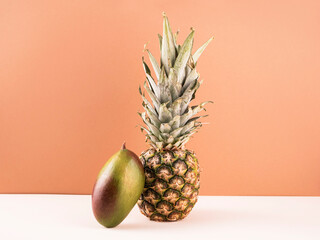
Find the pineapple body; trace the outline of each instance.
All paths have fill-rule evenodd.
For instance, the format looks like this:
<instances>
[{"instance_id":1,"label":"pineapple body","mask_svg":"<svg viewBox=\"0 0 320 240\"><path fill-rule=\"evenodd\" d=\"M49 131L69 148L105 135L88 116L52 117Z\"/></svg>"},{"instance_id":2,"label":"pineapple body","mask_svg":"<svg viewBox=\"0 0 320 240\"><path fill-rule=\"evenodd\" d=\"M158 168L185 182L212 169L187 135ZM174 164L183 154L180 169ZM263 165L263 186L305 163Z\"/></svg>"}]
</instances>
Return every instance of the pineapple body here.
<instances>
[{"instance_id":1,"label":"pineapple body","mask_svg":"<svg viewBox=\"0 0 320 240\"><path fill-rule=\"evenodd\" d=\"M190 212L197 201L200 184L200 174L198 161L193 152L184 149L166 150L158 150L151 148L142 153L140 157L144 167L145 175L145 186L142 195L138 201L138 205L142 213L153 221L177 221L186 217Z\"/></svg>"}]
</instances>

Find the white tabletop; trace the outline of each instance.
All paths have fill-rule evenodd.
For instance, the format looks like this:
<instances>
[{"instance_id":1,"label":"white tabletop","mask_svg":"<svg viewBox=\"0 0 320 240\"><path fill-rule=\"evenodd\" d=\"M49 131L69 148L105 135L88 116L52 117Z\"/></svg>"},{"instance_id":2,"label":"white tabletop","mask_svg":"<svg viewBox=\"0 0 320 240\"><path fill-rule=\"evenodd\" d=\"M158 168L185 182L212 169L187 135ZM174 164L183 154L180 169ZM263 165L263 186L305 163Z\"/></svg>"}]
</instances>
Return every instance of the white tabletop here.
<instances>
[{"instance_id":1,"label":"white tabletop","mask_svg":"<svg viewBox=\"0 0 320 240\"><path fill-rule=\"evenodd\" d=\"M104 240L111 239L115 240L122 239L146 239L150 240L157 239L167 240L176 239L212 239L216 240L225 239L252 239L256 240L269 239L299 239L303 240L320 239L320 197L225 197L215 196L209 197L201 196L195 207L187 218L179 222L169 223L159 223L150 221L140 213L136 206L129 215L118 227L111 229L104 228L96 222L91 210L91 198L87 195L2 195L0 197L0 239L10 240L21 239L45 240L50 239L83 239Z\"/></svg>"}]
</instances>

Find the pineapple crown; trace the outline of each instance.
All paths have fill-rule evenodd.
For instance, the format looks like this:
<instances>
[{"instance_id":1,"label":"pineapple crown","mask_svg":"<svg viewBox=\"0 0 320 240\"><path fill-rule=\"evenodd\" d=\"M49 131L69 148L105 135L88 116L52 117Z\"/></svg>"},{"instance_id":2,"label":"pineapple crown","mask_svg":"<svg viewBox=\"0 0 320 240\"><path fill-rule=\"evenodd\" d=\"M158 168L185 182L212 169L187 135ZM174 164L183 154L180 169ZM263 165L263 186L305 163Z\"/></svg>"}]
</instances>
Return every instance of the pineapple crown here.
<instances>
[{"instance_id":1,"label":"pineapple crown","mask_svg":"<svg viewBox=\"0 0 320 240\"><path fill-rule=\"evenodd\" d=\"M146 76L146 80L144 83L144 87L151 100L152 104L147 99L144 93L139 86L139 91L143 100L142 104L145 112L139 113L146 127L140 126L142 131L146 131L146 139L154 149L163 149L182 148L190 138L202 125L198 118L208 116L194 116L200 111L205 110L204 105L212 101L207 101L195 106L189 106L191 100L195 98L195 94L202 81L198 82L199 76L196 70L197 61L202 53L213 38L211 38L205 43L192 55L192 51L194 34L194 30L192 27L190 33L185 40L182 46L177 44L177 38L178 32L175 34L172 33L167 16L163 12L163 36L158 34L160 45L161 56L160 61L160 66L151 53L145 46L145 50L148 54L157 82L153 79L150 69L142 57L143 66Z\"/></svg>"}]
</instances>

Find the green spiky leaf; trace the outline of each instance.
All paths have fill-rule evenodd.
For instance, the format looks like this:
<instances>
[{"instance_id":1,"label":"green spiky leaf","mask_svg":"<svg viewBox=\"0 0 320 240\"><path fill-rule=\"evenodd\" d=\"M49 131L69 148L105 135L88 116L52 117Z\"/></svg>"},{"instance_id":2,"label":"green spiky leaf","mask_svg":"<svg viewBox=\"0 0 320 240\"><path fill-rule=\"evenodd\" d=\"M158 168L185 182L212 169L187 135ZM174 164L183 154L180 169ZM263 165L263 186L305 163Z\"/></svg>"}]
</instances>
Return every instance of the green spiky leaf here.
<instances>
[{"instance_id":1,"label":"green spiky leaf","mask_svg":"<svg viewBox=\"0 0 320 240\"><path fill-rule=\"evenodd\" d=\"M205 105L211 101L204 102L198 105L190 107L189 104L195 97L196 93L202 82L199 82L199 75L196 69L198 59L212 39L210 39L204 44L192 55L192 50L194 34L193 28L181 46L177 42L177 33L173 34L167 17L164 13L163 20L163 37L158 35L159 39L161 56L160 59L160 66L148 49L145 49L148 55L156 77L154 79L147 64L143 61L143 66L146 76L146 81L143 85L151 100L150 103L139 86L139 91L143 100L142 104L145 112L139 114L146 126L140 128L146 132L147 140L153 148L162 149L180 148L193 136L203 124L198 120L208 115L200 116L196 115L203 110Z\"/></svg>"}]
</instances>

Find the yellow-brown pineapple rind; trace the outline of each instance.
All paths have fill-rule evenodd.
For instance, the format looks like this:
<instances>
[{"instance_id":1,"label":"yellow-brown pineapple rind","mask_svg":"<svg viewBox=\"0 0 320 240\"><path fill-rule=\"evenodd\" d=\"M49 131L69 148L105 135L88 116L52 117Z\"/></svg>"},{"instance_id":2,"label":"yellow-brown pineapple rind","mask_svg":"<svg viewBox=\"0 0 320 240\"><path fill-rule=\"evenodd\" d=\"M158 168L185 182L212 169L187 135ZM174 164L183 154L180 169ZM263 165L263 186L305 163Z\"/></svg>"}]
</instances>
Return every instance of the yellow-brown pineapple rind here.
<instances>
[{"instance_id":1,"label":"yellow-brown pineapple rind","mask_svg":"<svg viewBox=\"0 0 320 240\"><path fill-rule=\"evenodd\" d=\"M142 153L140 157L144 167L145 173L145 185L144 190L138 201L138 205L141 212L151 220L164 222L165 221L177 221L186 217L190 212L197 201L200 185L200 174L198 161L193 152L184 149L170 150L162 150L158 151L152 148Z\"/></svg>"}]
</instances>

